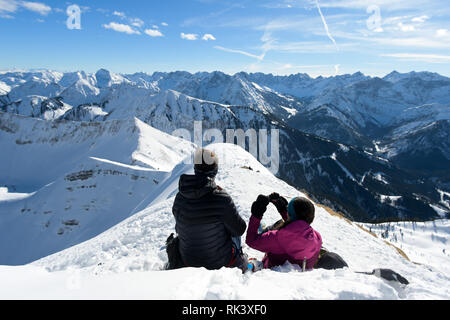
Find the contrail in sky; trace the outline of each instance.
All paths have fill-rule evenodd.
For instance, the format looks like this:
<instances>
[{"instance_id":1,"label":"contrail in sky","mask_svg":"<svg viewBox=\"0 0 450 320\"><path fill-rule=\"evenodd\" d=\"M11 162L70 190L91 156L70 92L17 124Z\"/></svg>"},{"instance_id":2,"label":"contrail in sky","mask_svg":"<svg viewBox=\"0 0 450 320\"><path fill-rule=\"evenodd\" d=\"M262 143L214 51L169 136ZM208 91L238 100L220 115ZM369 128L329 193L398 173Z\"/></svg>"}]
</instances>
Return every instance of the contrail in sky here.
<instances>
[{"instance_id":1,"label":"contrail in sky","mask_svg":"<svg viewBox=\"0 0 450 320\"><path fill-rule=\"evenodd\" d=\"M337 44L335 40L330 33L329 30L328 26L323 14L322 13L318 0L315 0L316 5L319 13L320 15L325 28L326 33L329 38L334 44L335 45L337 50L339 50L337 46Z\"/></svg>"},{"instance_id":2,"label":"contrail in sky","mask_svg":"<svg viewBox=\"0 0 450 320\"><path fill-rule=\"evenodd\" d=\"M228 52L241 54L249 57L254 58L260 61L264 60L265 52L259 56L240 50L230 49L219 46L214 46L215 49L217 49Z\"/></svg>"}]
</instances>

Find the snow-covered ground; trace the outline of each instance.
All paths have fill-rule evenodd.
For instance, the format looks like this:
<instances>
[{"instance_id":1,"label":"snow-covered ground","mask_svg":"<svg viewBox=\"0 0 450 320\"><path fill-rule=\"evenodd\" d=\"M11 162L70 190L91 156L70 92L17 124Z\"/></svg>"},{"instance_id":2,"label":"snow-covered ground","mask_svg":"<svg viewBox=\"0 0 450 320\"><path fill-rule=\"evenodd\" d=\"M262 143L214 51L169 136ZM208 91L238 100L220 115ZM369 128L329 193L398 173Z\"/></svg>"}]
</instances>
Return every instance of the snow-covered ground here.
<instances>
[{"instance_id":1,"label":"snow-covered ground","mask_svg":"<svg viewBox=\"0 0 450 320\"><path fill-rule=\"evenodd\" d=\"M25 193L9 192L8 188L4 187L0 187L0 202L8 202L16 200L21 200L26 198L32 195L34 193Z\"/></svg>"},{"instance_id":2,"label":"snow-covered ground","mask_svg":"<svg viewBox=\"0 0 450 320\"><path fill-rule=\"evenodd\" d=\"M27 299L278 299L450 299L450 276L444 270L411 262L383 240L362 229L358 225L329 212L324 207L316 206L316 217L313 225L321 234L326 248L339 254L347 261L349 268L334 271L320 270L302 272L299 267L288 264L271 270L242 274L239 270L223 268L212 272L202 268L187 268L170 271L162 271L167 258L164 246L165 240L174 229L174 220L171 209L178 185L178 179L181 174L192 172L192 165L180 162L136 208L131 210L131 216L92 239L24 266L0 266L0 299L22 298ZM219 154L220 166L217 183L231 194L241 215L248 222L251 204L259 194L268 194L275 191L288 198L303 194L275 177L254 158L240 147L228 144L215 144L210 147ZM406 288L369 275L357 273L353 271L370 271L376 268L390 268L407 278L410 283ZM278 220L280 216L272 205L265 214L263 222L268 223ZM244 246L244 250L252 257L261 258L263 254Z\"/></svg>"},{"instance_id":3,"label":"snow-covered ground","mask_svg":"<svg viewBox=\"0 0 450 320\"><path fill-rule=\"evenodd\" d=\"M17 265L25 264L80 243L98 235L130 216L132 210L166 178L174 167L194 150L194 144L161 132L136 119L90 123L82 125L72 122L55 122L36 119L10 117L5 113L1 120L1 125L10 129L0 132L0 149L8 156L0 157L0 183L12 187L0 189L0 264Z\"/></svg>"},{"instance_id":4,"label":"snow-covered ground","mask_svg":"<svg viewBox=\"0 0 450 320\"><path fill-rule=\"evenodd\" d=\"M382 238L387 240L404 251L412 261L430 266L446 274L450 274L450 223L448 219L439 220L424 222L402 222L375 224L364 224L364 227L368 229Z\"/></svg>"}]
</instances>

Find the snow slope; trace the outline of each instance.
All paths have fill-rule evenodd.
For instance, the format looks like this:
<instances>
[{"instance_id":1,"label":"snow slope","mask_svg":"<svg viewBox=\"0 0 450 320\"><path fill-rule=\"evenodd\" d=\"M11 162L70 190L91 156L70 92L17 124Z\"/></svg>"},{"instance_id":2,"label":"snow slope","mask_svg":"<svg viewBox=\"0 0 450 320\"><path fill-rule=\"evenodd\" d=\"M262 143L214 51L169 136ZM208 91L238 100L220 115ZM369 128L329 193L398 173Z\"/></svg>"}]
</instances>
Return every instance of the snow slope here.
<instances>
[{"instance_id":1,"label":"snow slope","mask_svg":"<svg viewBox=\"0 0 450 320\"><path fill-rule=\"evenodd\" d=\"M0 147L8 156L0 158L0 180L13 191L7 193L4 187L0 191L0 264L14 265L27 263L85 241L99 234L128 217L134 208L165 179L175 165L193 150L194 146L189 142L163 133L136 119L121 121L107 121L100 123L87 123L81 126L72 122L52 122L0 113Z\"/></svg>"},{"instance_id":2,"label":"snow slope","mask_svg":"<svg viewBox=\"0 0 450 320\"><path fill-rule=\"evenodd\" d=\"M409 221L384 223L378 224L363 224L366 228L400 248L413 260L416 262L431 266L450 275L450 266L449 262L450 256L450 249L449 245L450 239L450 224L448 219L442 219L440 220L421 222L413 222Z\"/></svg>"},{"instance_id":3,"label":"snow slope","mask_svg":"<svg viewBox=\"0 0 450 320\"><path fill-rule=\"evenodd\" d=\"M90 123L83 123L67 121L46 121L0 112L0 140L2 151L9 156L0 158L0 178L2 184L14 186L17 190L24 189L33 191L51 182L72 169L84 159L92 157L114 161L125 164L136 165L157 170L169 170L189 153L189 143L160 132L137 119L118 120Z\"/></svg>"},{"instance_id":4,"label":"snow slope","mask_svg":"<svg viewBox=\"0 0 450 320\"><path fill-rule=\"evenodd\" d=\"M0 202L5 202L12 201L20 199L23 199L33 194L23 193L9 192L8 188L4 187L0 187Z\"/></svg>"},{"instance_id":5,"label":"snow slope","mask_svg":"<svg viewBox=\"0 0 450 320\"><path fill-rule=\"evenodd\" d=\"M317 270L303 273L298 267L289 264L270 270L266 270L253 274L241 274L240 270L223 268L212 272L202 268L187 268L171 271L161 270L167 260L164 247L165 239L174 229L174 221L171 210L180 174L192 172L192 164L179 163L172 172L144 202L138 212L95 238L25 266L17 267L0 267L0 281L5 284L0 289L0 298L65 298L180 299L450 299L450 277L439 269L413 263L403 257L398 250L349 221L329 212L325 208L316 206L316 217L313 225L322 235L325 247L341 255L349 263L349 268L335 271ZM274 176L254 158L238 146L227 144L216 144L209 147L219 154L221 164L217 178L217 183L230 193L242 217L248 222L251 204L260 193L265 194L276 191L288 198L303 194ZM370 271L378 267L392 268L411 281L407 287L401 287L370 275L358 274L353 271ZM263 222L270 223L280 218L272 205L266 213ZM262 254L244 245L244 249L250 256L261 258Z\"/></svg>"}]
</instances>

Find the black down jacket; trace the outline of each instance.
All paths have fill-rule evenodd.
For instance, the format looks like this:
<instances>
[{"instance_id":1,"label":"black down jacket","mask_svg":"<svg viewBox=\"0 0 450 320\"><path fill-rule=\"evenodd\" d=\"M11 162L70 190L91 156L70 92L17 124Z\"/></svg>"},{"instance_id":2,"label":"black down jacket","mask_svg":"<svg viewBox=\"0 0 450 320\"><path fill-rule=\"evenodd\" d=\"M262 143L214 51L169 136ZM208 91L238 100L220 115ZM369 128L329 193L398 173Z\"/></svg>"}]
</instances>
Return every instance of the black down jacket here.
<instances>
[{"instance_id":1,"label":"black down jacket","mask_svg":"<svg viewBox=\"0 0 450 320\"><path fill-rule=\"evenodd\" d=\"M180 253L184 263L190 267L204 267L208 269L218 269L229 264L232 259L232 244L231 237L239 237L243 235L246 229L246 223L238 213L231 197L223 190L215 184L214 179L203 175L181 175L179 182L179 191L175 199L172 210L176 221L176 231L180 241L179 245Z\"/></svg>"}]
</instances>

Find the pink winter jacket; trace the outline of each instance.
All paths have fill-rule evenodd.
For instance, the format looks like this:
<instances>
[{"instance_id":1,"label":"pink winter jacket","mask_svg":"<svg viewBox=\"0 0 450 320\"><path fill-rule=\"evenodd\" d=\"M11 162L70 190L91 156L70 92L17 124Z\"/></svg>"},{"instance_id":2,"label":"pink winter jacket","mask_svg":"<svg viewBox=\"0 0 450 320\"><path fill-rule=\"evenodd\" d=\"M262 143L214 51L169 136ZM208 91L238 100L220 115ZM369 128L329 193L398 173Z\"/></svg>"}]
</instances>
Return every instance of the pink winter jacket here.
<instances>
[{"instance_id":1,"label":"pink winter jacket","mask_svg":"<svg viewBox=\"0 0 450 320\"><path fill-rule=\"evenodd\" d=\"M287 261L293 264L298 264L301 268L305 257L307 258L306 269L312 269L317 261L322 244L322 239L320 234L316 231L306 222L301 220L293 221L285 227L279 230L269 231L262 234L258 234L258 230L261 220L251 215L246 238L246 244L252 248L266 253L263 259L264 268L270 268L275 266L282 265Z\"/></svg>"}]
</instances>

